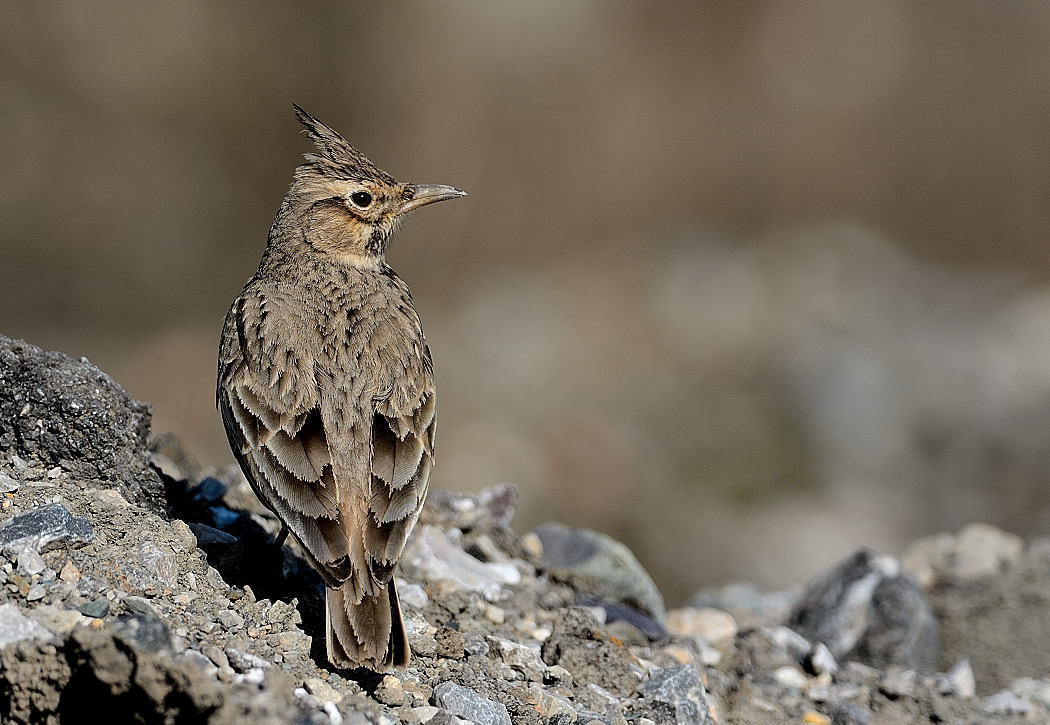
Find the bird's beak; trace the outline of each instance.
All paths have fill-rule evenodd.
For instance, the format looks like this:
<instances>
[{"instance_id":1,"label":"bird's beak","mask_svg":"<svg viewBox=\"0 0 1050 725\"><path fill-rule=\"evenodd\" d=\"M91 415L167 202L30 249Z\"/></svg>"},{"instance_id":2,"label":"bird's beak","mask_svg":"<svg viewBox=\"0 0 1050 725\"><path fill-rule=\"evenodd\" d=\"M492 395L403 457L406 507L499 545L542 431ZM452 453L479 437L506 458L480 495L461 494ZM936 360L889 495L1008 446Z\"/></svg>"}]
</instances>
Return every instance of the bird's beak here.
<instances>
[{"instance_id":1,"label":"bird's beak","mask_svg":"<svg viewBox=\"0 0 1050 725\"><path fill-rule=\"evenodd\" d=\"M397 213L401 214L428 204L459 197L466 196L466 192L451 186L431 184L412 184L407 187L412 192L411 197L400 206Z\"/></svg>"}]
</instances>

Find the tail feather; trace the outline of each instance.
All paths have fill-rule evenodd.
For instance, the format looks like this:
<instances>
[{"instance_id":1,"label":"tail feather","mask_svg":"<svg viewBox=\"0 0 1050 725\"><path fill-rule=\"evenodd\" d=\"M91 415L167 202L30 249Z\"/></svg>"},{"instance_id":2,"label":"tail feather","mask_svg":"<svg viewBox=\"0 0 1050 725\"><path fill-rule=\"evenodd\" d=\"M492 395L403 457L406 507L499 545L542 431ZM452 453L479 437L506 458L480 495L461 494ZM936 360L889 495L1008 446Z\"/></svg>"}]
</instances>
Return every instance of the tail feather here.
<instances>
[{"instance_id":1,"label":"tail feather","mask_svg":"<svg viewBox=\"0 0 1050 725\"><path fill-rule=\"evenodd\" d=\"M332 664L344 668L366 667L378 672L407 665L409 660L409 648L401 610L394 582L392 578L383 589L373 596L365 596L358 603L354 602L353 590L350 581L338 589L328 588L326 605L327 655Z\"/></svg>"}]
</instances>

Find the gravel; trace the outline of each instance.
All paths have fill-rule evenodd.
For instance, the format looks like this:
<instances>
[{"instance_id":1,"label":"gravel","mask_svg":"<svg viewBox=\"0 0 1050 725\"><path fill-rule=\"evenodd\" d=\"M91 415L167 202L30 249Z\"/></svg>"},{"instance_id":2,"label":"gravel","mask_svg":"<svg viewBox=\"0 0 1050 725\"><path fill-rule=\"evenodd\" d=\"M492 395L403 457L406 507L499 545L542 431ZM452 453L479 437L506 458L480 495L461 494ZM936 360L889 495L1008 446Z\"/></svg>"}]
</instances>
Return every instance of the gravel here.
<instances>
[{"instance_id":1,"label":"gravel","mask_svg":"<svg viewBox=\"0 0 1050 725\"><path fill-rule=\"evenodd\" d=\"M401 723L680 725L687 723L1030 723L1050 720L1050 659L1044 633L1050 630L1050 540L1026 541L982 524L918 541L899 559L869 551L843 552L840 564L789 591L764 592L742 581L698 592L689 606L665 612L664 601L629 549L607 536L554 523L521 535L510 527L518 491L504 484L477 494L434 491L397 574L414 657L409 667L389 674L334 670L324 661L323 583L293 548L272 548L278 523L261 508L237 470L201 471L171 435L149 443L149 410L90 364L0 336L0 720L6 723L72 723L95 711L116 722L397 725Z\"/></svg>"}]
</instances>

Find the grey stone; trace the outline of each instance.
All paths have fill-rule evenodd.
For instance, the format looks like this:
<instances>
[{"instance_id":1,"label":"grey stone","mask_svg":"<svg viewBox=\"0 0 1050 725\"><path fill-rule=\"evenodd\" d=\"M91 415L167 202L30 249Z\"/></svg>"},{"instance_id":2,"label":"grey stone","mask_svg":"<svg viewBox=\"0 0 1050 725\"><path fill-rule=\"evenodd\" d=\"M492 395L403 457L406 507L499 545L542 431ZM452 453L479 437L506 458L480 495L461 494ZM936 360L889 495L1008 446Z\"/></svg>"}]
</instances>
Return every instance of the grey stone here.
<instances>
[{"instance_id":1,"label":"grey stone","mask_svg":"<svg viewBox=\"0 0 1050 725\"><path fill-rule=\"evenodd\" d=\"M210 476L203 479L193 490L192 497L195 500L211 503L218 501L224 497L228 489L226 484L213 477Z\"/></svg>"},{"instance_id":2,"label":"grey stone","mask_svg":"<svg viewBox=\"0 0 1050 725\"><path fill-rule=\"evenodd\" d=\"M99 599L86 602L79 606L79 611L86 616L94 618L100 618L104 617L109 613L110 607L109 602L104 599Z\"/></svg>"},{"instance_id":3,"label":"grey stone","mask_svg":"<svg viewBox=\"0 0 1050 725\"><path fill-rule=\"evenodd\" d=\"M178 575L178 567L173 554L170 550L163 550L151 541L145 541L137 545L135 549L135 557L141 569L156 583L166 586L171 586L175 581ZM148 588L144 586L140 588Z\"/></svg>"},{"instance_id":4,"label":"grey stone","mask_svg":"<svg viewBox=\"0 0 1050 725\"><path fill-rule=\"evenodd\" d=\"M0 449L40 465L45 470L58 466L81 479L88 485L117 488L128 501L146 506L156 513L165 511L164 487L158 474L150 468L149 442L151 406L136 401L106 374L84 359L76 360L60 352L45 351L36 346L0 335Z\"/></svg>"},{"instance_id":5,"label":"grey stone","mask_svg":"<svg viewBox=\"0 0 1050 725\"><path fill-rule=\"evenodd\" d=\"M1045 708L1050 708L1050 680L1043 678L1022 677L1017 679L1010 683L1009 690L1014 694L1021 698L1038 704Z\"/></svg>"},{"instance_id":6,"label":"grey stone","mask_svg":"<svg viewBox=\"0 0 1050 725\"><path fill-rule=\"evenodd\" d=\"M642 699L631 703L632 711L649 718L659 725L674 725L699 724L711 722L709 715L710 705L698 671L693 665L655 670L641 688Z\"/></svg>"},{"instance_id":7,"label":"grey stone","mask_svg":"<svg viewBox=\"0 0 1050 725\"><path fill-rule=\"evenodd\" d=\"M467 655L474 656L487 655L490 650L489 646L484 637L479 634L467 632L464 636L464 650Z\"/></svg>"},{"instance_id":8,"label":"grey stone","mask_svg":"<svg viewBox=\"0 0 1050 725\"><path fill-rule=\"evenodd\" d=\"M879 682L879 691L891 698L899 698L904 697L915 698L921 683L919 674L913 670L893 670L884 675Z\"/></svg>"},{"instance_id":9,"label":"grey stone","mask_svg":"<svg viewBox=\"0 0 1050 725\"><path fill-rule=\"evenodd\" d=\"M865 711L853 704L848 702L834 702L828 704L821 708L823 714L830 718L833 725L870 725L870 719Z\"/></svg>"},{"instance_id":10,"label":"grey stone","mask_svg":"<svg viewBox=\"0 0 1050 725\"><path fill-rule=\"evenodd\" d=\"M222 626L228 630L234 630L244 626L245 621L243 616L235 611L227 609L219 613L217 619Z\"/></svg>"},{"instance_id":11,"label":"grey stone","mask_svg":"<svg viewBox=\"0 0 1050 725\"><path fill-rule=\"evenodd\" d=\"M122 603L131 613L156 617L158 612L149 601L142 597L136 596L128 596L123 599Z\"/></svg>"},{"instance_id":12,"label":"grey stone","mask_svg":"<svg viewBox=\"0 0 1050 725\"><path fill-rule=\"evenodd\" d=\"M91 543L94 539L94 531L90 522L85 518L73 516L62 504L55 503L36 508L12 518L0 526L0 548L6 555L17 555L27 549L40 553L55 549Z\"/></svg>"},{"instance_id":13,"label":"grey stone","mask_svg":"<svg viewBox=\"0 0 1050 725\"><path fill-rule=\"evenodd\" d=\"M747 582L734 582L719 587L705 588L693 596L689 603L691 607L709 607L723 610L734 616L739 627L752 626L772 626L783 623L787 619L799 593L792 591L779 591L769 592L759 591L754 584Z\"/></svg>"},{"instance_id":14,"label":"grey stone","mask_svg":"<svg viewBox=\"0 0 1050 725\"><path fill-rule=\"evenodd\" d=\"M15 479L0 470L0 494L5 493L11 493L16 491L21 487L22 482Z\"/></svg>"},{"instance_id":15,"label":"grey stone","mask_svg":"<svg viewBox=\"0 0 1050 725\"><path fill-rule=\"evenodd\" d=\"M29 576L43 572L46 567L44 560L36 550L30 546L17 553L17 560L18 570L20 574Z\"/></svg>"},{"instance_id":16,"label":"grey stone","mask_svg":"<svg viewBox=\"0 0 1050 725\"><path fill-rule=\"evenodd\" d=\"M444 531L431 524L419 525L406 547L400 564L403 575L434 582L438 581L445 582L461 590L482 592L485 596L498 596L506 585L518 584L521 580L521 574L513 564L482 562L467 553Z\"/></svg>"},{"instance_id":17,"label":"grey stone","mask_svg":"<svg viewBox=\"0 0 1050 725\"><path fill-rule=\"evenodd\" d=\"M529 695L541 717L548 718L560 717L569 719L563 721L571 722L576 720L576 711L571 701L567 698L550 691L538 684L532 683L528 688ZM548 724L554 721L547 720Z\"/></svg>"},{"instance_id":18,"label":"grey stone","mask_svg":"<svg viewBox=\"0 0 1050 725\"><path fill-rule=\"evenodd\" d=\"M541 655L544 662L549 665L559 665L571 672L575 683L579 685L597 684L617 694L625 696L634 691L642 679L643 673L634 657L625 646L610 639L592 613L583 608L570 608L560 611L553 625L552 632L542 646Z\"/></svg>"},{"instance_id":19,"label":"grey stone","mask_svg":"<svg viewBox=\"0 0 1050 725\"><path fill-rule=\"evenodd\" d=\"M54 636L43 626L23 614L16 604L9 602L0 605L0 648L22 641L32 639L42 641L50 641Z\"/></svg>"},{"instance_id":20,"label":"grey stone","mask_svg":"<svg viewBox=\"0 0 1050 725\"><path fill-rule=\"evenodd\" d=\"M213 544L228 544L238 541L237 537L219 529L200 523L196 523L190 527L195 536L199 546L205 546Z\"/></svg>"},{"instance_id":21,"label":"grey stone","mask_svg":"<svg viewBox=\"0 0 1050 725\"><path fill-rule=\"evenodd\" d=\"M110 624L115 636L133 646L138 650L145 653L153 653L166 652L172 649L171 633L166 624L159 617L146 615L123 615Z\"/></svg>"},{"instance_id":22,"label":"grey stone","mask_svg":"<svg viewBox=\"0 0 1050 725\"><path fill-rule=\"evenodd\" d=\"M84 620L80 612L74 610L62 609L52 605L41 605L34 608L32 612L33 619L55 634L61 636L65 636Z\"/></svg>"},{"instance_id":23,"label":"grey stone","mask_svg":"<svg viewBox=\"0 0 1050 725\"><path fill-rule=\"evenodd\" d=\"M472 721L461 718L443 709L439 709L435 714L425 721L426 725L472 725Z\"/></svg>"},{"instance_id":24,"label":"grey stone","mask_svg":"<svg viewBox=\"0 0 1050 725\"><path fill-rule=\"evenodd\" d=\"M826 674L834 674L838 669L838 664L828 648L822 641L814 643L804 659L803 663L808 673L815 675Z\"/></svg>"},{"instance_id":25,"label":"grey stone","mask_svg":"<svg viewBox=\"0 0 1050 725\"><path fill-rule=\"evenodd\" d=\"M272 663L248 652L232 647L228 647L225 651L231 666L238 671L243 672L256 668L261 669L267 669L272 667Z\"/></svg>"},{"instance_id":26,"label":"grey stone","mask_svg":"<svg viewBox=\"0 0 1050 725\"><path fill-rule=\"evenodd\" d=\"M982 704L982 710L988 714L1006 717L1017 715L1027 715L1032 709L1032 705L1026 701L1021 699L1007 689L986 697Z\"/></svg>"},{"instance_id":27,"label":"grey stone","mask_svg":"<svg viewBox=\"0 0 1050 725\"><path fill-rule=\"evenodd\" d=\"M605 534L585 529L571 527L550 521L533 530L543 545L543 560L555 575L564 578L581 578L596 582L598 590L594 593L603 598L624 602L639 608L661 621L665 618L664 602L652 579L626 546Z\"/></svg>"},{"instance_id":28,"label":"grey stone","mask_svg":"<svg viewBox=\"0 0 1050 725\"><path fill-rule=\"evenodd\" d=\"M498 637L490 636L487 641L493 651L497 653L505 664L525 675L525 679L535 682L542 682L548 666L542 661L539 646L531 647Z\"/></svg>"},{"instance_id":29,"label":"grey stone","mask_svg":"<svg viewBox=\"0 0 1050 725\"><path fill-rule=\"evenodd\" d=\"M223 667L231 665L224 651L216 645L205 645L200 651L207 659L217 667Z\"/></svg>"},{"instance_id":30,"label":"grey stone","mask_svg":"<svg viewBox=\"0 0 1050 725\"><path fill-rule=\"evenodd\" d=\"M938 691L943 694L964 697L973 697L976 693L976 684L974 672L968 660L962 659L957 663L945 674L938 678Z\"/></svg>"},{"instance_id":31,"label":"grey stone","mask_svg":"<svg viewBox=\"0 0 1050 725\"><path fill-rule=\"evenodd\" d=\"M484 697L476 692L451 681L447 681L435 686L433 693L433 701L435 705L444 709L453 715L470 720L481 725L512 725L510 716L505 705Z\"/></svg>"},{"instance_id":32,"label":"grey stone","mask_svg":"<svg viewBox=\"0 0 1050 725\"><path fill-rule=\"evenodd\" d=\"M905 569L927 587L942 581L954 581L977 580L1003 572L1015 564L1022 556L1024 545L1022 538L982 523L975 523L969 525L956 534L942 533L919 540L910 546L902 558Z\"/></svg>"},{"instance_id":33,"label":"grey stone","mask_svg":"<svg viewBox=\"0 0 1050 725\"><path fill-rule=\"evenodd\" d=\"M800 598L789 620L789 626L808 640L823 642L837 660L853 659L876 667L895 665L926 670L936 670L939 652L939 641L937 623L922 591L911 577L901 572L899 562L891 557L880 556L867 549L860 550L812 582Z\"/></svg>"},{"instance_id":34,"label":"grey stone","mask_svg":"<svg viewBox=\"0 0 1050 725\"><path fill-rule=\"evenodd\" d=\"M430 489L425 505L420 517L420 522L446 528L456 528L463 531L476 530L484 531L507 528L514 514L518 496L518 488L512 484L503 484L487 488L478 494L451 491L436 487Z\"/></svg>"}]
</instances>

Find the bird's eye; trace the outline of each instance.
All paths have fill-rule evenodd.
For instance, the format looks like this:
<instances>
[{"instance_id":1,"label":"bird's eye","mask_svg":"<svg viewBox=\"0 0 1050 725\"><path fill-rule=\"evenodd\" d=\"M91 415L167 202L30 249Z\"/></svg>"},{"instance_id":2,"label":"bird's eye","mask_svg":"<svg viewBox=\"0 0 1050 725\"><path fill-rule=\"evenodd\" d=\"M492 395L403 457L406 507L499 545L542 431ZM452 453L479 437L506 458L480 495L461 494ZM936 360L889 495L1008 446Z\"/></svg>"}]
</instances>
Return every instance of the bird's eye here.
<instances>
[{"instance_id":1,"label":"bird's eye","mask_svg":"<svg viewBox=\"0 0 1050 725\"><path fill-rule=\"evenodd\" d=\"M373 199L372 195L367 192L359 191L350 195L351 202L356 206L363 209L368 207L372 203Z\"/></svg>"}]
</instances>

